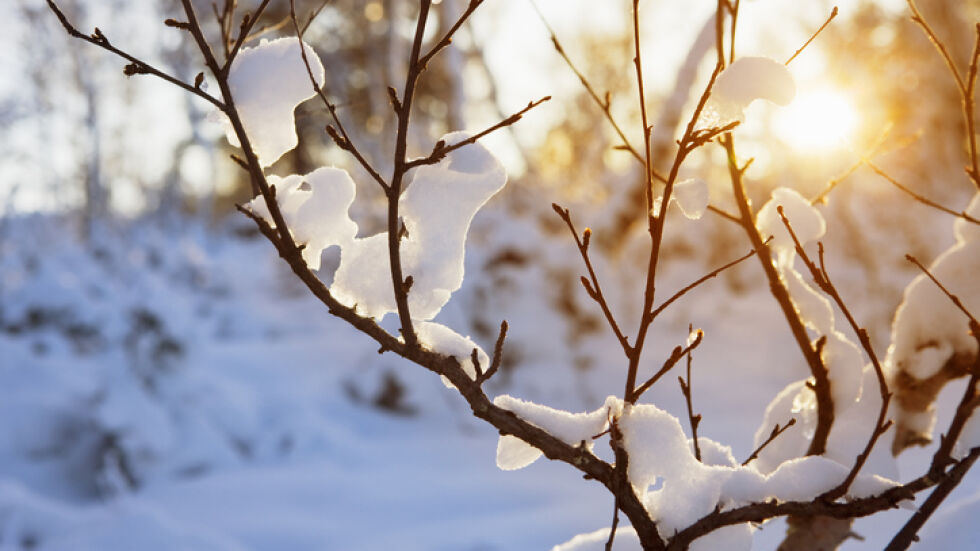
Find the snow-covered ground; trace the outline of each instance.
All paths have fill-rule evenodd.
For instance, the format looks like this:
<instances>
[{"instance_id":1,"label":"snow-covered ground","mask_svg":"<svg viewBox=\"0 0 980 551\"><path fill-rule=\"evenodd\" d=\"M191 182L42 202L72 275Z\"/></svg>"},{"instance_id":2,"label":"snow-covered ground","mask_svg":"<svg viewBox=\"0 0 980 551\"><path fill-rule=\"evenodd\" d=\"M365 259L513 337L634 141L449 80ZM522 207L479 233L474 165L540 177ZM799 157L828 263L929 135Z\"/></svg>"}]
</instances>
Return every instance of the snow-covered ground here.
<instances>
[{"instance_id":1,"label":"snow-covered ground","mask_svg":"<svg viewBox=\"0 0 980 551\"><path fill-rule=\"evenodd\" d=\"M542 550L609 524L613 502L606 491L565 465L541 460L521 471L503 472L495 466L497 432L470 416L466 405L431 374L377 350L377 345L332 317L294 280L268 244L248 234L244 219L209 229L188 221L115 223L101 227L90 244L78 243L64 219L38 216L7 219L0 231L0 549L88 550L107 549ZM500 233L486 231L501 213L492 209L478 217L466 260L467 280L437 319L489 349L493 342L479 326L509 319L516 369L502 373L489 389L577 411L594 411L606 395L621 393L623 363L605 329L576 331L563 312L549 266L577 266L574 250L563 235L544 244L534 240L529 222L513 221ZM701 434L731 445L737 458L746 458L768 401L788 383L806 374L765 286L751 284L736 295L722 277L686 296L654 330L648 358L651 367L686 337L688 321L704 329L707 340L694 354L694 405L704 416ZM973 471L925 529L920 549L968 549L980 546L980 532L972 521L980 510L980 474ZM868 540L848 543L848 549L879 549L910 512L901 510L857 522L855 530ZM668 294L703 273L699 264L680 261L669 265L660 286ZM645 400L684 416L683 398L670 377L648 393ZM777 521L757 532L755 549L773 549L783 532ZM917 476L928 450L915 450L902 457L903 477ZM956 397L952 388L939 399L948 411ZM574 288L579 307L589 308L582 291Z\"/></svg>"}]
</instances>

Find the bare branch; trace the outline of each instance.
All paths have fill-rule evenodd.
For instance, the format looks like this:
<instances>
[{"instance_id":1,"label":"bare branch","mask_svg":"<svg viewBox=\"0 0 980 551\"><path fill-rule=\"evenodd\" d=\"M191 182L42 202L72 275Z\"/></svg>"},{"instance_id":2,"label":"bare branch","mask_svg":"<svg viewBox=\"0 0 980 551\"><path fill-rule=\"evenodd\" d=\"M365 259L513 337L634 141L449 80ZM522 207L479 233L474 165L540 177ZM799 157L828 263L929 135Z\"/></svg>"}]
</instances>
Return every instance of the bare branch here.
<instances>
[{"instance_id":1,"label":"bare branch","mask_svg":"<svg viewBox=\"0 0 980 551\"><path fill-rule=\"evenodd\" d=\"M342 149L350 153L379 186L387 193L389 189L389 185L380 174L362 154L352 141L337 113L337 107L330 101L320 85L316 81L306 53L306 47L303 41L303 35L305 28L300 28L295 11L295 0L290 0L290 17L300 45L301 56L313 89L327 109L337 127L328 126L326 130L335 143Z\"/></svg>"},{"instance_id":2,"label":"bare branch","mask_svg":"<svg viewBox=\"0 0 980 551\"><path fill-rule=\"evenodd\" d=\"M866 330L858 324L832 281L826 269L823 244L818 242L820 267L818 268L805 251L785 213L782 206L778 206L777 211L783 224L787 229L794 243L797 252L810 272L815 282L822 291L832 298L847 320L852 329L858 337L862 347L870 359L877 378L881 403L875 425L863 450L857 457L854 464L845 479L837 486L821 495L821 499L834 500L844 496L866 462L877 441L890 427L892 423L886 417L892 395L889 391L885 374Z\"/></svg>"},{"instance_id":3,"label":"bare branch","mask_svg":"<svg viewBox=\"0 0 980 551\"><path fill-rule=\"evenodd\" d=\"M757 459L762 450L764 449L781 434L796 423L796 418L791 418L785 425L781 426L777 423L774 427L765 441L755 449L747 459L741 463L742 466L746 466L754 460Z\"/></svg>"},{"instance_id":4,"label":"bare branch","mask_svg":"<svg viewBox=\"0 0 980 551\"><path fill-rule=\"evenodd\" d=\"M508 324L505 319L501 324L495 345L490 367L488 369L482 376L478 378L478 384L481 384L491 378L499 370L502 360L503 345L508 331Z\"/></svg>"},{"instance_id":5,"label":"bare branch","mask_svg":"<svg viewBox=\"0 0 980 551\"><path fill-rule=\"evenodd\" d=\"M530 102L523 108L519 111L502 120L494 125L466 139L451 145L447 146L441 141L437 143L430 154L426 157L415 159L406 164L407 168L414 168L418 166L435 164L439 162L452 152L463 147L474 143L483 137L498 130L512 125L522 119L523 115L532 109L551 99L551 96L546 96L538 100ZM399 109L396 102L396 110Z\"/></svg>"},{"instance_id":6,"label":"bare branch","mask_svg":"<svg viewBox=\"0 0 980 551\"><path fill-rule=\"evenodd\" d=\"M810 44L831 22L838 14L838 7L834 6L830 15L826 21L821 26L784 64L789 65L803 50L807 48Z\"/></svg>"},{"instance_id":7,"label":"bare branch","mask_svg":"<svg viewBox=\"0 0 980 551\"><path fill-rule=\"evenodd\" d=\"M270 0L262 0L260 4L253 15L246 13L242 20L238 36L233 46L227 54L225 62L221 69L222 73L227 74L235 58L249 35L251 30L255 23L261 16L268 4Z\"/></svg>"},{"instance_id":8,"label":"bare branch","mask_svg":"<svg viewBox=\"0 0 980 551\"><path fill-rule=\"evenodd\" d=\"M869 159L864 159L863 162L884 179L900 190L909 195L919 202L943 212L975 224L980 224L980 219L971 216L964 211L958 212L933 201L917 193L900 183L888 174Z\"/></svg>"},{"instance_id":9,"label":"bare branch","mask_svg":"<svg viewBox=\"0 0 980 551\"><path fill-rule=\"evenodd\" d=\"M686 403L689 421L691 427L692 433L693 448L695 457L698 461L702 461L701 453L697 431L702 418L702 414L695 414L693 411L691 381L692 355L692 350L688 350L686 357L686 380L682 377L677 377ZM693 332L693 326L689 324L689 332Z\"/></svg>"},{"instance_id":10,"label":"bare branch","mask_svg":"<svg viewBox=\"0 0 980 551\"><path fill-rule=\"evenodd\" d=\"M618 323L611 311L591 261L589 250L589 242L591 238L591 228L586 228L581 239L572 221L568 210L556 204L552 204L553 209L566 224L574 239L589 275L588 281L583 278L583 283L589 296L599 305L607 322L628 358L632 354L633 350L629 343L627 338L620 328Z\"/></svg>"},{"instance_id":11,"label":"bare branch","mask_svg":"<svg viewBox=\"0 0 980 551\"><path fill-rule=\"evenodd\" d=\"M654 375L635 390L631 397L631 403L635 403L642 394L651 387L664 375L672 369L681 358L688 354L700 345L703 339L704 332L699 329L695 340L685 347L676 346L663 365Z\"/></svg>"},{"instance_id":12,"label":"bare branch","mask_svg":"<svg viewBox=\"0 0 980 551\"><path fill-rule=\"evenodd\" d=\"M86 35L77 30L69 21L53 0L46 0L49 7L55 14L69 35L83 40L110 52L130 62L125 69L127 75L138 74L147 74L155 76L183 89L207 101L222 111L226 111L226 105L215 97L203 91L199 86L188 84L179 79L156 68L150 64L112 45L102 32L97 27L92 35Z\"/></svg>"},{"instance_id":13,"label":"bare branch","mask_svg":"<svg viewBox=\"0 0 980 551\"><path fill-rule=\"evenodd\" d=\"M686 286L677 292L667 300L651 312L651 317L655 318L672 303L687 293L708 280L714 278L722 272L740 263L756 254L755 249L742 256L712 271ZM771 238L765 242L768 243Z\"/></svg>"},{"instance_id":14,"label":"bare branch","mask_svg":"<svg viewBox=\"0 0 980 551\"><path fill-rule=\"evenodd\" d=\"M944 479L921 505L916 512L884 549L884 551L898 551L907 549L913 542L918 541L917 533L938 507L961 481L964 476L980 456L980 447L973 449L964 461L958 464L951 474Z\"/></svg>"}]
</instances>

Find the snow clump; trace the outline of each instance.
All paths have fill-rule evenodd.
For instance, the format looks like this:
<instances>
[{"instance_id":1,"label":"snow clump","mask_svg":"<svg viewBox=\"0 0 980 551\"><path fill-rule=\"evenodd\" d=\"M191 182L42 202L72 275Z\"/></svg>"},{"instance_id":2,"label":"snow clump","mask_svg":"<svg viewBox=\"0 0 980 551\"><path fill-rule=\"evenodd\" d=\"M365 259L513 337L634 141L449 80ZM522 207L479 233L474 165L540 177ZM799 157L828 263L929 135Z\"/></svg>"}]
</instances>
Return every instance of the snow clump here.
<instances>
[{"instance_id":1,"label":"snow clump","mask_svg":"<svg viewBox=\"0 0 980 551\"><path fill-rule=\"evenodd\" d=\"M730 121L743 119L745 108L756 99L764 99L782 106L788 105L796 95L796 84L791 74L784 64L765 57L744 57L737 60L719 74L714 84L706 110L713 125L724 124Z\"/></svg>"},{"instance_id":2,"label":"snow clump","mask_svg":"<svg viewBox=\"0 0 980 551\"><path fill-rule=\"evenodd\" d=\"M935 418L934 400L947 380L965 375L978 353L976 339L968 332L968 319L926 274L920 274L906 288L892 325L892 339L884 365L891 385L895 390L899 411L896 421L898 428L895 445L896 452L910 445L929 443L931 439ZM980 226L959 217L954 224L956 243L933 262L929 270L951 293L959 297L964 307L976 317L980 315ZM967 214L980 219L980 194L976 194L966 210ZM973 446L980 445L980 430L976 430L977 435L972 441Z\"/></svg>"},{"instance_id":3,"label":"snow clump","mask_svg":"<svg viewBox=\"0 0 980 551\"><path fill-rule=\"evenodd\" d=\"M320 270L322 250L334 245L344 247L353 241L358 229L357 224L349 218L348 210L353 202L355 194L355 185L346 171L332 167L322 167L304 176L290 175L283 178L273 175L267 177L268 183L275 188L280 210L296 242L304 246L302 253L304 260L311 269ZM263 196L258 196L248 203L253 212L275 226Z\"/></svg>"},{"instance_id":4,"label":"snow clump","mask_svg":"<svg viewBox=\"0 0 980 551\"><path fill-rule=\"evenodd\" d=\"M471 223L477 211L505 185L507 175L498 160L482 144L474 143L451 152L439 164L419 167L414 174L410 186L398 200L407 236L402 240L400 250L403 273L414 280L407 296L413 319L430 320L439 312L463 282L465 240ZM364 239L357 239L342 251L342 257L331 291L338 300L357 309L360 314L380 319L388 313L397 312L390 276L386 231ZM456 132L441 138L448 146L469 139L468 133Z\"/></svg>"},{"instance_id":5,"label":"snow clump","mask_svg":"<svg viewBox=\"0 0 980 551\"><path fill-rule=\"evenodd\" d=\"M727 509L772 499L783 501L802 501L809 500L833 488L847 477L850 468L843 463L824 456L793 458L782 462L768 473L760 471L753 462L746 466L738 465L727 448L705 438L698 439L712 460L698 461L677 417L651 404L630 405L610 395L601 408L588 413L574 414L502 395L494 400L495 405L513 412L526 421L547 431L570 445L583 444L589 449L612 421L622 435L621 443L629 458L629 478L645 507L656 521L660 533L669 534L681 530L718 508ZM507 470L522 468L537 459L542 453L514 436L500 436L497 453L498 467ZM731 527L695 542L691 549L751 549L752 527L745 524ZM860 475L847 491L852 498L877 494L898 484L894 481L874 475ZM563 545L558 549L589 549L598 536L595 532Z\"/></svg>"},{"instance_id":6,"label":"snow clump","mask_svg":"<svg viewBox=\"0 0 980 551\"><path fill-rule=\"evenodd\" d=\"M238 112L253 149L263 167L270 166L284 154L299 145L295 129L294 110L296 106L316 94L310 80L310 74L301 56L300 41L295 36L270 40L263 39L258 46L242 48L232 63L228 76L228 84ZM325 75L324 67L312 47L303 42L303 48L314 78L319 86L323 84ZM242 146L229 123L226 119L226 136L231 145L237 147Z\"/></svg>"}]
</instances>

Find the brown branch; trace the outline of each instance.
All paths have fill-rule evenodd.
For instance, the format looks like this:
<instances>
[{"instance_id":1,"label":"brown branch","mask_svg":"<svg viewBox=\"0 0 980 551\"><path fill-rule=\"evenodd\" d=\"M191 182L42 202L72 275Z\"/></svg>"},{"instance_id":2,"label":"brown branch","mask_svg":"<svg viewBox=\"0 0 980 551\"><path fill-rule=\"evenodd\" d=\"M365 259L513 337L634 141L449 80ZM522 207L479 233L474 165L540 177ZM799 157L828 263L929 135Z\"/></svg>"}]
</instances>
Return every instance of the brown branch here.
<instances>
[{"instance_id":1,"label":"brown branch","mask_svg":"<svg viewBox=\"0 0 980 551\"><path fill-rule=\"evenodd\" d=\"M865 328L861 327L856 321L830 277L825 264L823 243L818 242L820 268L811 259L804 249L784 212L783 206L779 205L777 211L783 224L788 231L794 243L796 250L819 288L832 299L844 315L848 323L859 339L861 345L871 362L876 375L881 400L881 404L874 428L862 452L856 457L855 462L845 479L837 486L818 497L821 499L834 500L844 496L863 467L877 441L891 426L892 422L886 418L892 395L889 391L885 374Z\"/></svg>"},{"instance_id":2,"label":"brown branch","mask_svg":"<svg viewBox=\"0 0 980 551\"><path fill-rule=\"evenodd\" d=\"M916 258L910 254L906 254L905 259L917 266L923 273L929 277L932 281L950 300L969 320L971 330L973 330L979 325L977 320L973 315L963 304L959 297L951 292Z\"/></svg>"},{"instance_id":3,"label":"brown branch","mask_svg":"<svg viewBox=\"0 0 980 551\"><path fill-rule=\"evenodd\" d=\"M150 64L112 45L108 39L97 27L91 35L86 35L75 28L53 0L46 0L49 7L57 17L68 34L74 38L78 38L112 53L130 62L126 69L127 75L136 74L147 74L155 76L207 101L222 111L226 111L226 105L217 98L205 92L199 87L184 82L178 78L162 71Z\"/></svg>"},{"instance_id":4,"label":"brown branch","mask_svg":"<svg viewBox=\"0 0 980 551\"><path fill-rule=\"evenodd\" d=\"M614 499L614 509L612 523L609 536L606 542L604 547L605 551L612 551L613 547L614 540L619 520L619 506L618 499Z\"/></svg>"},{"instance_id":5,"label":"brown branch","mask_svg":"<svg viewBox=\"0 0 980 551\"><path fill-rule=\"evenodd\" d=\"M692 402L691 376L692 358L692 351L688 350L686 357L686 380L682 377L678 376L678 381L680 385L682 394L685 398L690 426L692 431L693 448L695 457L698 461L702 461L701 451L699 446L697 430L702 419L702 414L694 414ZM693 326L689 324L689 332L693 332Z\"/></svg>"},{"instance_id":6,"label":"brown branch","mask_svg":"<svg viewBox=\"0 0 980 551\"><path fill-rule=\"evenodd\" d=\"M599 305L607 322L627 356L631 355L633 350L611 311L591 261L589 247L592 231L587 227L581 238L570 217L569 210L556 204L552 204L553 209L566 224L573 237L589 275L589 279L582 278L582 282L588 295Z\"/></svg>"},{"instance_id":7,"label":"brown branch","mask_svg":"<svg viewBox=\"0 0 980 551\"><path fill-rule=\"evenodd\" d=\"M939 475L947 465L953 462L951 457L953 449L962 431L970 417L980 404L980 399L977 394L977 385L980 380L980 353L979 351L970 370L971 376L946 435L942 435L940 445L933 457L929 472L932 475ZM976 340L980 351L980 323L962 303L958 296L952 293L924 266L912 255L906 255L906 259L921 269L930 279L968 319L970 332Z\"/></svg>"},{"instance_id":8,"label":"brown branch","mask_svg":"<svg viewBox=\"0 0 980 551\"><path fill-rule=\"evenodd\" d=\"M408 62L408 68L402 97L395 106L397 125L395 142L394 167L387 191L387 232L389 264L402 337L410 348L419 347L409 308L407 292L405 287L400 255L399 212L399 199L405 174L408 170L406 156L410 118L417 84L424 68L419 62L425 29L432 0L422 0Z\"/></svg>"},{"instance_id":9,"label":"brown branch","mask_svg":"<svg viewBox=\"0 0 980 551\"><path fill-rule=\"evenodd\" d=\"M734 140L731 134L727 134L720 140L728 156L729 171L733 192L741 217L741 225L752 243L770 286L770 292L779 305L784 317L816 383L814 387L817 400L817 425L807 453L811 455L822 455L826 448L826 443L834 421L834 410L827 372L820 353L812 346L805 327L775 266L771 251L755 226L755 220L746 194L743 180L745 167L738 167L735 151Z\"/></svg>"},{"instance_id":10,"label":"brown branch","mask_svg":"<svg viewBox=\"0 0 980 551\"><path fill-rule=\"evenodd\" d=\"M931 27L919 11L914 0L907 0L907 4L912 12L911 20L920 26L939 53L945 62L949 70L953 76L960 91L965 92L966 86L961 75L954 62L945 45L937 36Z\"/></svg>"},{"instance_id":11,"label":"brown branch","mask_svg":"<svg viewBox=\"0 0 980 551\"><path fill-rule=\"evenodd\" d=\"M245 13L240 26L239 33L231 49L226 55L226 59L224 64L221 69L222 74L228 74L231 68L233 62L246 40L251 30L255 23L261 16L268 4L270 0L262 0L254 14Z\"/></svg>"},{"instance_id":12,"label":"brown branch","mask_svg":"<svg viewBox=\"0 0 980 551\"><path fill-rule=\"evenodd\" d=\"M967 214L965 210L958 212L929 199L915 192L902 184L888 174L869 159L864 159L863 162L884 179L900 190L912 197L917 201L933 208L975 224L980 224L980 220Z\"/></svg>"},{"instance_id":13,"label":"brown branch","mask_svg":"<svg viewBox=\"0 0 980 551\"><path fill-rule=\"evenodd\" d=\"M909 520L884 549L884 551L899 551L907 549L913 542L918 541L917 533L938 507L961 481L964 476L980 456L980 447L973 448L965 460L958 464L954 471L942 481L923 503Z\"/></svg>"},{"instance_id":14,"label":"brown branch","mask_svg":"<svg viewBox=\"0 0 980 551\"><path fill-rule=\"evenodd\" d=\"M914 0L906 0L912 14L911 19L920 26L945 62L956 83L961 96L962 107L969 145L970 166L966 170L967 174L977 187L980 188L980 159L978 155L975 122L975 88L980 57L980 24L975 25L976 35L975 43L965 79L957 67L945 45L938 37L918 9Z\"/></svg>"},{"instance_id":15,"label":"brown branch","mask_svg":"<svg viewBox=\"0 0 980 551\"><path fill-rule=\"evenodd\" d=\"M796 418L791 418L785 425L781 426L777 423L774 427L765 441L755 449L747 459L741 463L742 466L746 466L754 460L758 458L759 454L773 441L790 427L796 424Z\"/></svg>"},{"instance_id":16,"label":"brown branch","mask_svg":"<svg viewBox=\"0 0 980 551\"><path fill-rule=\"evenodd\" d=\"M253 41L268 33L279 30L288 25L292 22L292 17L287 15L275 23L264 26L251 32L245 39L246 43ZM322 11L332 0L322 0L320 4L311 11L306 21L301 28L301 34L305 34L312 23Z\"/></svg>"},{"instance_id":17,"label":"brown branch","mask_svg":"<svg viewBox=\"0 0 980 551\"><path fill-rule=\"evenodd\" d=\"M522 119L523 115L532 109L551 99L551 96L546 96L538 100L530 102L522 109L497 123L466 139L448 146L442 141L437 142L432 151L428 156L409 161L406 165L408 169L414 168L419 166L435 164L439 162L443 159L450 153L467 145L475 143L480 139L498 130L512 125Z\"/></svg>"},{"instance_id":18,"label":"brown branch","mask_svg":"<svg viewBox=\"0 0 980 551\"><path fill-rule=\"evenodd\" d=\"M651 246L644 292L644 299L641 316L632 352L629 357L626 385L623 398L633 404L639 395L635 392L636 378L642 353L649 327L653 320L650 314L656 294L656 276L666 221L666 211L680 167L690 153L705 142L700 131L695 129L695 125L706 103L716 79L721 70L721 64L717 64L686 127L684 134L678 142L679 146L665 184L659 212L655 213L653 207L653 193L652 182L647 177L646 184L648 231L651 237ZM634 31L638 33L638 23L634 21ZM636 44L638 49L638 38Z\"/></svg>"},{"instance_id":19,"label":"brown branch","mask_svg":"<svg viewBox=\"0 0 980 551\"><path fill-rule=\"evenodd\" d=\"M737 217L719 208L715 207L711 205L708 205L707 209L722 218L733 223L740 224L740 219Z\"/></svg>"},{"instance_id":20,"label":"brown branch","mask_svg":"<svg viewBox=\"0 0 980 551\"><path fill-rule=\"evenodd\" d=\"M462 26L482 3L485 0L470 0L465 10L456 21L438 42L424 55L418 59L419 70L421 71L425 69L430 60L442 50L450 45L454 36Z\"/></svg>"},{"instance_id":21,"label":"brown branch","mask_svg":"<svg viewBox=\"0 0 980 551\"><path fill-rule=\"evenodd\" d=\"M311 84L315 92L330 114L336 126L336 131L332 125L327 127L328 134L341 149L350 153L379 186L387 193L389 189L389 185L379 173L364 156L352 141L337 113L337 107L328 98L322 87L317 83L306 53L306 47L303 41L304 28L300 28L295 10L295 0L290 0L290 17L300 45L301 57L307 72Z\"/></svg>"},{"instance_id":22,"label":"brown branch","mask_svg":"<svg viewBox=\"0 0 980 551\"><path fill-rule=\"evenodd\" d=\"M722 272L740 263L754 255L757 251L753 250L746 254L712 271L686 286L677 292L667 300L651 312L650 316L655 318L672 303L687 293L708 280L714 278ZM771 238L765 242L768 243Z\"/></svg>"},{"instance_id":23,"label":"brown branch","mask_svg":"<svg viewBox=\"0 0 980 551\"><path fill-rule=\"evenodd\" d=\"M809 46L812 41L825 29L838 14L838 7L834 6L830 15L826 21L821 26L785 63L783 65L788 65Z\"/></svg>"},{"instance_id":24,"label":"brown branch","mask_svg":"<svg viewBox=\"0 0 980 551\"><path fill-rule=\"evenodd\" d=\"M481 384L491 378L499 370L502 360L503 345L508 331L508 324L505 319L501 324L495 346L491 364L485 373L479 376L477 380L478 384Z\"/></svg>"},{"instance_id":25,"label":"brown branch","mask_svg":"<svg viewBox=\"0 0 980 551\"><path fill-rule=\"evenodd\" d=\"M670 355L659 370L649 379L636 389L632 395L633 399L631 403L634 403L643 393L654 385L659 379L673 368L681 358L688 354L700 345L703 339L704 332L699 329L695 340L690 344L685 347L678 346L673 349Z\"/></svg>"},{"instance_id":26,"label":"brown branch","mask_svg":"<svg viewBox=\"0 0 980 551\"><path fill-rule=\"evenodd\" d=\"M817 500L780 502L775 499L765 502L751 504L727 510L717 510L707 515L678 533L669 541L667 549L674 550L684 549L695 539L722 527L750 522L760 522L782 516L800 516L804 517L823 516L842 519L863 517L898 507L900 502L913 499L917 493L942 483L949 478L962 475L970 468L980 454L980 448L976 448L963 460L956 462L955 466L937 479L926 475L915 479L903 485L891 488L877 495L861 498L856 498L847 502L836 502Z\"/></svg>"},{"instance_id":27,"label":"brown branch","mask_svg":"<svg viewBox=\"0 0 980 551\"><path fill-rule=\"evenodd\" d=\"M586 478L596 480L608 488L619 501L619 506L639 532L656 534L656 526L629 485L624 486L613 478L613 467L593 454L586 447L569 445L536 426L525 421L512 412L495 406L482 389L479 383L464 372L456 359L419 347L410 347L380 327L374 319L362 317L354 310L336 300L322 281L308 267L300 256L285 250L277 232L269 223L246 208L238 206L238 210L255 222L259 230L276 248L295 274L318 300L323 303L331 314L346 321L357 330L376 341L383 350L390 351L434 373L447 377L469 404L474 415L490 424L503 434L516 436L541 450L546 457L569 464L585 474ZM657 535L660 546L654 549L664 549Z\"/></svg>"},{"instance_id":28,"label":"brown branch","mask_svg":"<svg viewBox=\"0 0 980 551\"><path fill-rule=\"evenodd\" d=\"M869 159L875 156L884 143L892 128L892 124L887 124L878 135L875 140L860 159L853 164L846 170L830 180L819 194L810 200L810 205L815 205L825 203L828 195L841 183L848 178L859 168L864 164L865 159Z\"/></svg>"}]
</instances>

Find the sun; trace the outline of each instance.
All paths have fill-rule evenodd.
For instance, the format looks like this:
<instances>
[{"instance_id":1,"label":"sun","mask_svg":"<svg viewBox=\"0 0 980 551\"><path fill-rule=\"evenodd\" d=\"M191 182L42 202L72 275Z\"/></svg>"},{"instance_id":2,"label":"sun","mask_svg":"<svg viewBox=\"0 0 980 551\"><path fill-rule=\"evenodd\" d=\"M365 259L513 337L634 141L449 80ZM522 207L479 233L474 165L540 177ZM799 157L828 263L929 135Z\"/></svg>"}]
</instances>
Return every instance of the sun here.
<instances>
[{"instance_id":1,"label":"sun","mask_svg":"<svg viewBox=\"0 0 980 551\"><path fill-rule=\"evenodd\" d=\"M818 89L799 94L789 106L778 110L773 121L773 130L780 139L797 151L803 153L827 153L848 148L852 142L858 123L859 116L856 108L848 96L840 91L832 89Z\"/></svg>"}]
</instances>

